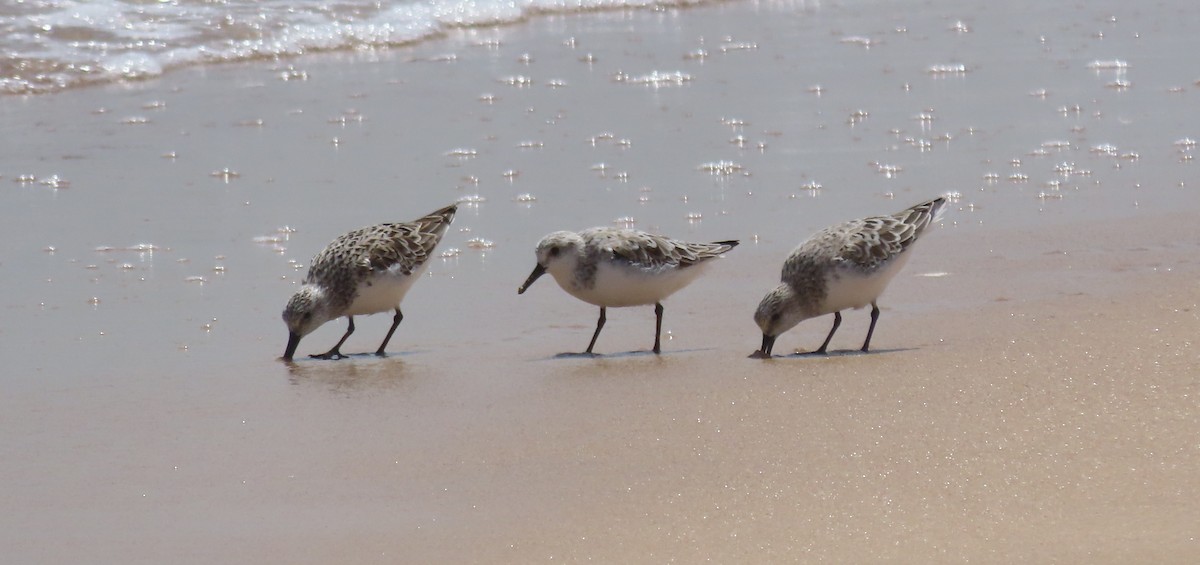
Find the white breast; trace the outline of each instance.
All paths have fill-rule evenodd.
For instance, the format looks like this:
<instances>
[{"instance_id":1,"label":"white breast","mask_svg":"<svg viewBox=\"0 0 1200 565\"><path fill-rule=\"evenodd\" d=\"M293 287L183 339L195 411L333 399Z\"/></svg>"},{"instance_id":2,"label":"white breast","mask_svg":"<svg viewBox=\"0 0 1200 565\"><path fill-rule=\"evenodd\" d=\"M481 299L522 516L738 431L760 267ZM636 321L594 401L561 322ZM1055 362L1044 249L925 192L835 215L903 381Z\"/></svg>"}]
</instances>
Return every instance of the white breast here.
<instances>
[{"instance_id":1,"label":"white breast","mask_svg":"<svg viewBox=\"0 0 1200 565\"><path fill-rule=\"evenodd\" d=\"M902 253L869 274L849 269L836 269L830 272L826 279L828 293L822 307L819 315L827 314L850 308L856 309L864 307L877 299L884 291L892 278L901 270L908 260L909 253Z\"/></svg>"},{"instance_id":2,"label":"white breast","mask_svg":"<svg viewBox=\"0 0 1200 565\"><path fill-rule=\"evenodd\" d=\"M394 268L384 272L380 272L369 278L359 283L357 296L347 311L346 315L364 315L393 310L398 307L413 283L425 272L427 265L422 265L410 275L404 275Z\"/></svg>"},{"instance_id":3,"label":"white breast","mask_svg":"<svg viewBox=\"0 0 1200 565\"><path fill-rule=\"evenodd\" d=\"M621 307L653 304L662 300L691 283L702 271L706 266L702 264L689 266L685 268L667 268L652 272L610 264L603 264L597 269L595 284L591 286L576 284L573 280L574 272L551 272L560 286L572 296L596 306Z\"/></svg>"}]
</instances>

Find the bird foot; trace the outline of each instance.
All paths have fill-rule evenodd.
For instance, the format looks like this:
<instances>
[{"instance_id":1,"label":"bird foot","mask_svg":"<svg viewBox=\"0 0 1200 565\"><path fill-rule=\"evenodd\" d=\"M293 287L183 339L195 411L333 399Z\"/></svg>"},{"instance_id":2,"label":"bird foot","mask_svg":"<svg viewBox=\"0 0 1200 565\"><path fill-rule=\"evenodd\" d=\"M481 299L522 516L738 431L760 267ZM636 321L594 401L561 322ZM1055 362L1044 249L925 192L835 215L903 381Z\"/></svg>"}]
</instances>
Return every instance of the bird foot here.
<instances>
[{"instance_id":1,"label":"bird foot","mask_svg":"<svg viewBox=\"0 0 1200 565\"><path fill-rule=\"evenodd\" d=\"M772 357L771 355L766 353L761 350L756 350L748 356L748 358L755 359L768 359Z\"/></svg>"},{"instance_id":2,"label":"bird foot","mask_svg":"<svg viewBox=\"0 0 1200 565\"><path fill-rule=\"evenodd\" d=\"M330 360L338 360L343 359L348 357L342 354L336 350L332 350L323 354L313 354L308 357L315 359Z\"/></svg>"}]
</instances>

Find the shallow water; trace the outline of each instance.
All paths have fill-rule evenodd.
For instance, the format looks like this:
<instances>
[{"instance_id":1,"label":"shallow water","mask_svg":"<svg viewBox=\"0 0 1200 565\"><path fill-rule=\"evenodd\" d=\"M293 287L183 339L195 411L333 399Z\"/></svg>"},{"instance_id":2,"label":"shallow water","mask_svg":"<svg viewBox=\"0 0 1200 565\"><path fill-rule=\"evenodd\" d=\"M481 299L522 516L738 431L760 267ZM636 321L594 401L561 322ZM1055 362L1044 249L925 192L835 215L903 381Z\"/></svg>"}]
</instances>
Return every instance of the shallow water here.
<instances>
[{"instance_id":1,"label":"shallow water","mask_svg":"<svg viewBox=\"0 0 1200 565\"><path fill-rule=\"evenodd\" d=\"M1187 22L1106 8L1043 10L1030 30L1024 12L957 14L954 9L871 13L853 5L792 11L776 6L707 8L732 15L730 24L677 11L549 17L520 28L457 31L446 39L404 51L318 56L280 64L206 68L174 74L167 79L0 101L5 127L3 179L8 185L1 237L19 243L4 261L12 272L10 322L18 348L69 342L102 357L127 342L165 362L207 349L234 351L278 333L275 311L313 253L335 235L358 225L413 218L454 199L468 202L442 246L460 253L433 266L430 276L447 284L422 285L409 309L419 318L432 319L446 302L483 314L530 269L532 243L549 230L617 223L694 239L743 239L736 257L781 256L805 235L830 223L865 214L891 212L939 192L957 193L948 235L1081 222L1105 222L1196 205L1189 176L1199 124L1187 109L1197 91L1177 40ZM658 72L690 75L688 83L649 86L613 78ZM927 72L937 64L962 64L968 71L946 75ZM31 355L18 374L56 363ZM431 348L462 331L458 322L433 340ZM1094 69L1096 61L1124 61L1119 70ZM1120 76L1134 84L1122 91L1105 85ZM850 36L871 38L869 48L844 40ZM513 76L528 76L528 87L506 84ZM281 80L299 69L308 79Z\"/></svg>"}]
</instances>

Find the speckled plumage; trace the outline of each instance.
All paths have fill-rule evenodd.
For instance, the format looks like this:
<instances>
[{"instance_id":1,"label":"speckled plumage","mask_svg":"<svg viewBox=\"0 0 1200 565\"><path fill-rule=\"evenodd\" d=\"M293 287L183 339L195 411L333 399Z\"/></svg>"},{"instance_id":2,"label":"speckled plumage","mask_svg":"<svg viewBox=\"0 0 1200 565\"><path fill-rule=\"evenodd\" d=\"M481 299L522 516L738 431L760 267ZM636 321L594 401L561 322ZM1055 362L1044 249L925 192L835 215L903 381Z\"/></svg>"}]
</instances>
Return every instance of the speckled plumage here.
<instances>
[{"instance_id":1,"label":"speckled plumage","mask_svg":"<svg viewBox=\"0 0 1200 565\"><path fill-rule=\"evenodd\" d=\"M341 358L340 347L354 330L353 316L370 314L391 310L395 311L393 325L376 353L382 355L391 336L403 317L399 306L408 290L422 272L453 218L458 205L450 205L411 222L379 224L354 230L336 238L313 258L301 288L293 295L283 313L283 318L289 329L289 343L283 358L290 359L300 339L327 321L343 316L349 317L349 328L337 345L327 353L312 357Z\"/></svg>"},{"instance_id":2,"label":"speckled plumage","mask_svg":"<svg viewBox=\"0 0 1200 565\"><path fill-rule=\"evenodd\" d=\"M542 274L549 272L563 289L574 297L600 307L601 311L596 330L586 352L590 354L604 322L607 307L621 307L654 304L657 318L654 352L660 353L662 300L689 284L701 273L704 262L720 256L737 245L737 241L706 243L685 242L637 230L597 227L578 232L559 231L549 234L540 241L536 250L537 266L517 292L522 293Z\"/></svg>"},{"instance_id":3,"label":"speckled plumage","mask_svg":"<svg viewBox=\"0 0 1200 565\"><path fill-rule=\"evenodd\" d=\"M755 319L764 335L762 354L769 355L775 337L806 319L832 313L836 315L833 328L817 352L824 353L841 320L840 311L847 308L858 309L870 304L872 308L872 322L862 349L867 352L879 311L876 301L890 281L909 259L908 250L929 227L938 221L946 203L945 197L939 197L891 215L877 216L848 221L819 231L791 252L782 269L781 284L764 297L755 314Z\"/></svg>"}]
</instances>

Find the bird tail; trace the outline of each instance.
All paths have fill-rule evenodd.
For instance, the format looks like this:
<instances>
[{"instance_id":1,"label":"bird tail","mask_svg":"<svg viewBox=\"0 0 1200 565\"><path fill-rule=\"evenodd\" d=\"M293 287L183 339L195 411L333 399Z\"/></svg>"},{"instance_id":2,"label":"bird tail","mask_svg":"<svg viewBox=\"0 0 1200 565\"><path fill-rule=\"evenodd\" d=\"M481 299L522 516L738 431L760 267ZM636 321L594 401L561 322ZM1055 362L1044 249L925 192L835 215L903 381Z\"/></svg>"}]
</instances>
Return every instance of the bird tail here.
<instances>
[{"instance_id":1,"label":"bird tail","mask_svg":"<svg viewBox=\"0 0 1200 565\"><path fill-rule=\"evenodd\" d=\"M947 208L947 204L949 203L949 196L944 195L930 201L933 206L931 212L931 223L936 223L940 222Z\"/></svg>"},{"instance_id":2,"label":"bird tail","mask_svg":"<svg viewBox=\"0 0 1200 565\"><path fill-rule=\"evenodd\" d=\"M412 222L418 225L421 232L428 233L436 233L440 237L446 230L452 221L457 210L458 204L457 202L432 212L423 217Z\"/></svg>"},{"instance_id":3,"label":"bird tail","mask_svg":"<svg viewBox=\"0 0 1200 565\"><path fill-rule=\"evenodd\" d=\"M708 245L713 246L713 255L719 255L725 253L741 243L737 240L728 240L726 241L713 242Z\"/></svg>"},{"instance_id":4,"label":"bird tail","mask_svg":"<svg viewBox=\"0 0 1200 565\"><path fill-rule=\"evenodd\" d=\"M945 196L940 196L931 200L918 204L895 215L895 217L904 223L916 227L914 236L918 236L925 230L935 223L940 221L945 211L949 199Z\"/></svg>"}]
</instances>

